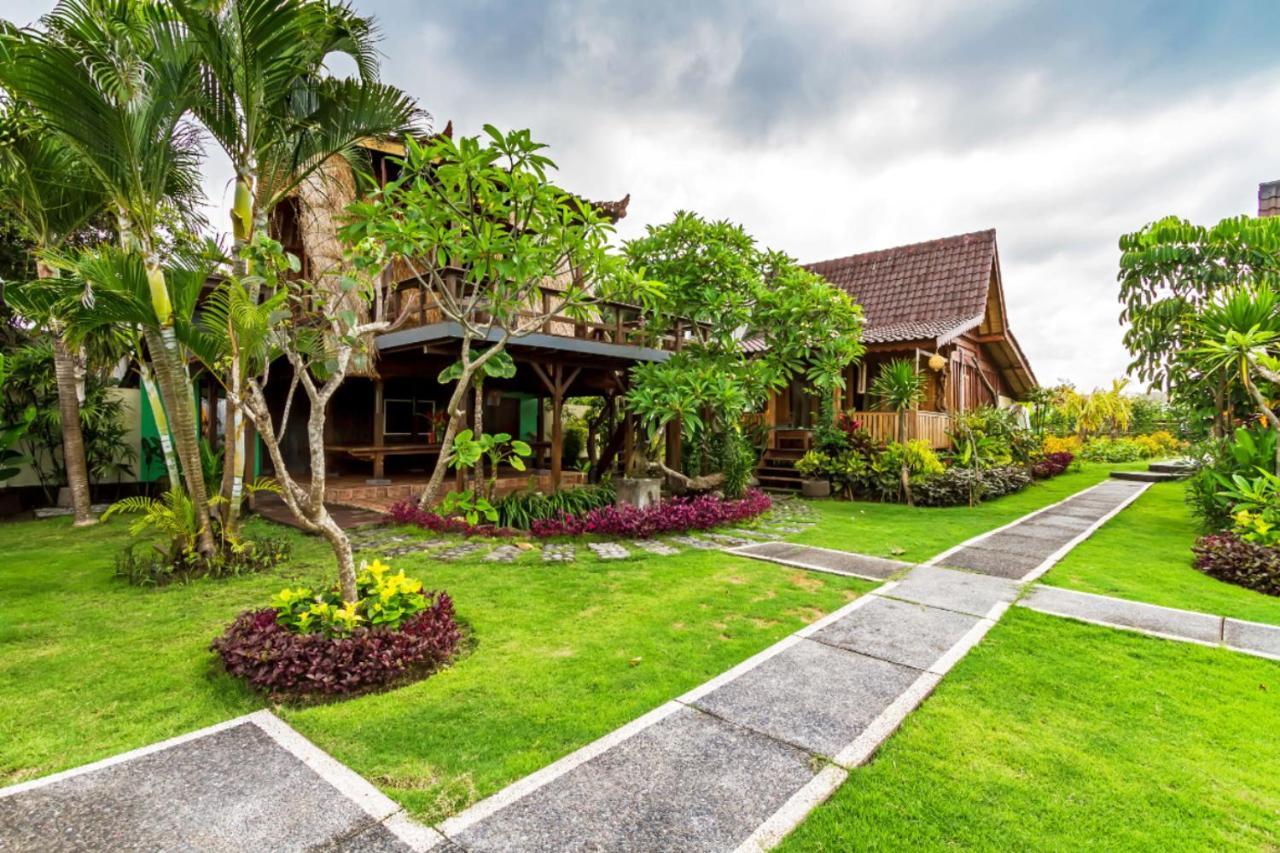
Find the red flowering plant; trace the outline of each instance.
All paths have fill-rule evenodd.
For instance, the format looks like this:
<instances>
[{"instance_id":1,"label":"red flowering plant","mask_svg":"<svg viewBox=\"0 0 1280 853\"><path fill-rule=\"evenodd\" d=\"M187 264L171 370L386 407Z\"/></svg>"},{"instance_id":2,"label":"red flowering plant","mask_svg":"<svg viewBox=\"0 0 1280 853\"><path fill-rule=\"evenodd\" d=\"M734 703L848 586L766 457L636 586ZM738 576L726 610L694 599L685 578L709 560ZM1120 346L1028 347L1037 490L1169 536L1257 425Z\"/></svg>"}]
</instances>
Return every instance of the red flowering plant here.
<instances>
[{"instance_id":1,"label":"red flowering plant","mask_svg":"<svg viewBox=\"0 0 1280 853\"><path fill-rule=\"evenodd\" d=\"M772 500L760 490L750 489L742 498L734 500L705 495L689 498L671 498L642 509L628 504L599 507L580 516L564 515L557 518L533 521L532 532L537 537L568 536L593 534L642 539L664 534L707 529L727 523L738 523L757 517L772 507Z\"/></svg>"},{"instance_id":2,"label":"red flowering plant","mask_svg":"<svg viewBox=\"0 0 1280 853\"><path fill-rule=\"evenodd\" d=\"M278 698L349 694L371 690L416 673L425 674L449 660L462 637L454 617L452 600L444 591L426 592L420 582L377 561L361 569L357 577L358 599L345 603L337 587L318 592L302 587L284 589L273 599L271 607L242 613L212 645L229 673Z\"/></svg>"}]
</instances>

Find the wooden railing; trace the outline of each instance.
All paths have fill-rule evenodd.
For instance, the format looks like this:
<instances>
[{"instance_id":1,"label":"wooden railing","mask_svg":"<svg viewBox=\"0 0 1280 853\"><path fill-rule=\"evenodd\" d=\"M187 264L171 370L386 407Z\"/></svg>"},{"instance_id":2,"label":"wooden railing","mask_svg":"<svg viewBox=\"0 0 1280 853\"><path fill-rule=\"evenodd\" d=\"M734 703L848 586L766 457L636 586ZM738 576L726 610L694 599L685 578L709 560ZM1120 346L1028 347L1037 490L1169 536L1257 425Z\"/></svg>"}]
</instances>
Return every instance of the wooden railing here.
<instances>
[{"instance_id":1,"label":"wooden railing","mask_svg":"<svg viewBox=\"0 0 1280 853\"><path fill-rule=\"evenodd\" d=\"M950 447L950 440L947 434L950 427L950 417L947 413L924 411L911 411L906 413L907 425L907 438L912 439L925 439L936 449L946 449ZM875 439L886 442L896 440L898 436L898 414L894 412L880 411L858 412L852 414Z\"/></svg>"},{"instance_id":2,"label":"wooden railing","mask_svg":"<svg viewBox=\"0 0 1280 853\"><path fill-rule=\"evenodd\" d=\"M607 343L650 347L678 352L688 335L689 327L678 320L672 331L660 332L647 324L643 309L638 306L609 300L590 300L582 316L572 317L562 313L553 313L553 309L564 296L564 292L554 287L544 286L539 289L537 310L532 306L517 313L522 328L538 333ZM398 328L409 328L441 322L447 319L434 292L417 286L403 286L388 295L388 316L400 320ZM477 319L482 324L487 319L481 314Z\"/></svg>"}]
</instances>

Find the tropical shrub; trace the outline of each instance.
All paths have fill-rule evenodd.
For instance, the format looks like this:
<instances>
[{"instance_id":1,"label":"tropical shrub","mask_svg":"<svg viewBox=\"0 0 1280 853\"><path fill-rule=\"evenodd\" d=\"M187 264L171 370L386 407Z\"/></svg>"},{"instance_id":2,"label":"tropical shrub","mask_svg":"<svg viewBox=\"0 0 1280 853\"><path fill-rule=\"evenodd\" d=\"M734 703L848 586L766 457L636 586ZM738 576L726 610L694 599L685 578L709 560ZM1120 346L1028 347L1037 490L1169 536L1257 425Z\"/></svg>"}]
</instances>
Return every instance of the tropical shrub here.
<instances>
[{"instance_id":1,"label":"tropical shrub","mask_svg":"<svg viewBox=\"0 0 1280 853\"><path fill-rule=\"evenodd\" d=\"M421 509L415 501L399 501L388 507L387 518L394 523L412 525L434 532L472 535L479 532L492 533L502 533L501 529L496 530L491 526L471 525L464 517L456 516L446 517L432 511Z\"/></svg>"},{"instance_id":2,"label":"tropical shrub","mask_svg":"<svg viewBox=\"0 0 1280 853\"><path fill-rule=\"evenodd\" d=\"M983 497L982 484L982 470L968 467L954 466L941 473L922 477L912 484L916 501L920 506L957 506L969 504L971 495L976 499Z\"/></svg>"},{"instance_id":3,"label":"tropical shrub","mask_svg":"<svg viewBox=\"0 0 1280 853\"><path fill-rule=\"evenodd\" d=\"M361 627L378 627L394 630L425 609L429 603L420 581L406 577L403 571L392 574L388 566L377 559L372 564L362 567L357 576L357 600L344 603L339 588L335 587L317 593L307 587L285 588L270 602L281 625L299 634L318 633L328 637L348 636Z\"/></svg>"},{"instance_id":4,"label":"tropical shrub","mask_svg":"<svg viewBox=\"0 0 1280 853\"><path fill-rule=\"evenodd\" d=\"M1149 433L1135 436L1133 440L1146 450L1148 458L1168 456L1181 452L1187 445L1167 430L1158 430Z\"/></svg>"},{"instance_id":5,"label":"tropical shrub","mask_svg":"<svg viewBox=\"0 0 1280 853\"><path fill-rule=\"evenodd\" d=\"M269 570L287 561L292 547L289 541L283 538L261 537L254 540L238 540L206 557L190 551L183 551L176 554L152 545L132 545L116 556L114 576L136 586L162 586L175 582L186 582L198 577L219 578L232 577Z\"/></svg>"},{"instance_id":6,"label":"tropical shrub","mask_svg":"<svg viewBox=\"0 0 1280 853\"><path fill-rule=\"evenodd\" d=\"M594 509L612 504L616 498L616 491L609 483L576 487L549 494L531 490L511 493L495 503L499 526L528 530L535 521L552 519L565 515L582 515Z\"/></svg>"},{"instance_id":7,"label":"tropical shrub","mask_svg":"<svg viewBox=\"0 0 1280 853\"><path fill-rule=\"evenodd\" d=\"M1082 449L1082 443L1079 437L1075 435L1061 436L1050 435L1045 437L1042 444L1042 452L1046 455L1065 452L1080 456Z\"/></svg>"},{"instance_id":8,"label":"tropical shrub","mask_svg":"<svg viewBox=\"0 0 1280 853\"><path fill-rule=\"evenodd\" d=\"M1194 564L1197 569L1215 578L1274 596L1280 596L1280 549L1248 541L1233 532L1226 532L1201 537L1193 547Z\"/></svg>"},{"instance_id":9,"label":"tropical shrub","mask_svg":"<svg viewBox=\"0 0 1280 853\"><path fill-rule=\"evenodd\" d=\"M984 499L993 499L1022 490L1031 484L1032 477L1023 466L1016 465L1009 465L983 469L981 473L982 495Z\"/></svg>"},{"instance_id":10,"label":"tropical shrub","mask_svg":"<svg viewBox=\"0 0 1280 853\"><path fill-rule=\"evenodd\" d=\"M1246 542L1268 546L1280 546L1280 476L1259 468L1255 477L1250 478L1240 474L1234 474L1218 494L1230 504L1232 515L1232 532Z\"/></svg>"},{"instance_id":11,"label":"tropical shrub","mask_svg":"<svg viewBox=\"0 0 1280 853\"><path fill-rule=\"evenodd\" d=\"M915 476L941 473L945 467L926 439L912 439L903 444L891 441L886 447L884 453L886 467L893 465L905 465L910 475Z\"/></svg>"},{"instance_id":12,"label":"tropical shrub","mask_svg":"<svg viewBox=\"0 0 1280 853\"><path fill-rule=\"evenodd\" d=\"M794 463L794 469L803 477L810 479L818 478L827 474L833 460L827 453L817 450L810 450Z\"/></svg>"},{"instance_id":13,"label":"tropical shrub","mask_svg":"<svg viewBox=\"0 0 1280 853\"><path fill-rule=\"evenodd\" d=\"M462 518L472 527L477 526L482 518L491 523L496 523L499 517L496 508L488 499L473 489L461 492L450 491L441 502L439 506L440 514L448 518Z\"/></svg>"},{"instance_id":14,"label":"tropical shrub","mask_svg":"<svg viewBox=\"0 0 1280 853\"><path fill-rule=\"evenodd\" d=\"M1239 428L1231 440L1213 439L1196 445L1187 453L1197 466L1197 471L1188 481L1187 502L1207 530L1216 531L1230 526L1233 509L1233 503L1225 492L1233 486L1233 478L1237 475L1253 477L1262 472L1274 473L1276 438L1272 430Z\"/></svg>"},{"instance_id":15,"label":"tropical shrub","mask_svg":"<svg viewBox=\"0 0 1280 853\"><path fill-rule=\"evenodd\" d=\"M1069 452L1054 452L1046 455L1040 460L1031 466L1032 476L1037 479L1045 479L1062 474L1070 467L1074 460L1074 456Z\"/></svg>"},{"instance_id":16,"label":"tropical shrub","mask_svg":"<svg viewBox=\"0 0 1280 853\"><path fill-rule=\"evenodd\" d=\"M1086 441L1080 456L1087 461L1114 463L1119 463L1135 461L1149 457L1146 449L1131 438L1123 437L1119 438L1097 437Z\"/></svg>"},{"instance_id":17,"label":"tropical shrub","mask_svg":"<svg viewBox=\"0 0 1280 853\"><path fill-rule=\"evenodd\" d=\"M706 494L690 498L671 498L642 509L629 505L599 507L581 516L565 515L554 519L535 521L532 526L532 533L538 537L567 536L594 534L641 539L663 534L708 529L725 523L740 523L756 517L771 508L772 502L768 496L751 488L741 499L728 499Z\"/></svg>"}]
</instances>

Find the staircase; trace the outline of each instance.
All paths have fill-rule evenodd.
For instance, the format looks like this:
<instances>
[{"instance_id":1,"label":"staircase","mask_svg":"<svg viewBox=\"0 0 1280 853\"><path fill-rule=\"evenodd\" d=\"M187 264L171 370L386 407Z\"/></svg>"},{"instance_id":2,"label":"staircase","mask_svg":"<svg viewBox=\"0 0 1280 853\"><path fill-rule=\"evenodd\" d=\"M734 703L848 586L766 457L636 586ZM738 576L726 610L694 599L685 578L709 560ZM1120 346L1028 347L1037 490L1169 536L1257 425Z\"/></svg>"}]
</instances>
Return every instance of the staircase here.
<instances>
[{"instance_id":1,"label":"staircase","mask_svg":"<svg viewBox=\"0 0 1280 853\"><path fill-rule=\"evenodd\" d=\"M1163 482L1183 479L1188 476L1194 471L1194 467L1189 463L1183 460L1174 460L1166 462L1154 462L1149 464L1147 471L1114 471L1110 473L1111 478L1128 481L1149 482Z\"/></svg>"},{"instance_id":2,"label":"staircase","mask_svg":"<svg viewBox=\"0 0 1280 853\"><path fill-rule=\"evenodd\" d=\"M774 442L776 446L765 452L757 468L756 475L760 488L766 491L795 492L800 490L802 477L794 470L794 463L808 451L810 442L810 434L806 431L776 431Z\"/></svg>"}]
</instances>

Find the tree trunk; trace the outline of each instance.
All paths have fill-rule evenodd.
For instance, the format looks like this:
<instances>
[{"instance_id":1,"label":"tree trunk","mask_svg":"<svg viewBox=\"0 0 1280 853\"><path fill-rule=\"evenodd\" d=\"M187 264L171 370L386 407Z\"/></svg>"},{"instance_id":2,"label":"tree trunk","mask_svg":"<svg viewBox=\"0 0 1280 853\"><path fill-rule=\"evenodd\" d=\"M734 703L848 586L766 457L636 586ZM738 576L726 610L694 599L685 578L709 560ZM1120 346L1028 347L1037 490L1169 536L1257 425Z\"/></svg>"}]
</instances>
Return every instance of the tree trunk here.
<instances>
[{"instance_id":1,"label":"tree trunk","mask_svg":"<svg viewBox=\"0 0 1280 853\"><path fill-rule=\"evenodd\" d=\"M914 505L910 482L910 472L905 456L905 447L907 440L907 409L901 409L898 413L898 422L899 444L903 447L904 457L901 473L901 483L906 502L909 507Z\"/></svg>"},{"instance_id":2,"label":"tree trunk","mask_svg":"<svg viewBox=\"0 0 1280 853\"><path fill-rule=\"evenodd\" d=\"M212 554L216 549L212 531L208 497L201 462L197 427L190 387L174 341L166 341L161 332L147 328L144 332L156 374L161 397L170 419L177 455L189 495L196 508L200 551L205 554Z\"/></svg>"},{"instance_id":3,"label":"tree trunk","mask_svg":"<svg viewBox=\"0 0 1280 853\"><path fill-rule=\"evenodd\" d=\"M447 456L464 414L462 406L474 372L474 368L470 371L465 371L459 378L447 406L449 417L441 445L441 450L429 481L419 500L419 509L430 510L437 502L447 469Z\"/></svg>"},{"instance_id":4,"label":"tree trunk","mask_svg":"<svg viewBox=\"0 0 1280 853\"><path fill-rule=\"evenodd\" d=\"M92 515L89 476L82 429L80 419L80 403L76 390L74 357L69 351L60 329L53 329L54 363L62 436L64 466L74 511L74 525L78 527L89 526L96 523L96 518Z\"/></svg>"},{"instance_id":5,"label":"tree trunk","mask_svg":"<svg viewBox=\"0 0 1280 853\"><path fill-rule=\"evenodd\" d=\"M473 419L473 438L478 441L483 434L483 373L475 375L474 384ZM485 457L483 453L478 460L474 469L472 487L477 496L483 494L482 489L485 482ZM493 473L496 479L497 473L496 469ZM491 496L485 494L486 498Z\"/></svg>"},{"instance_id":6,"label":"tree trunk","mask_svg":"<svg viewBox=\"0 0 1280 853\"><path fill-rule=\"evenodd\" d=\"M164 403L160 396L153 372L145 360L139 354L138 359L138 367L141 385L147 397L157 429L170 488L180 488L181 481Z\"/></svg>"}]
</instances>

